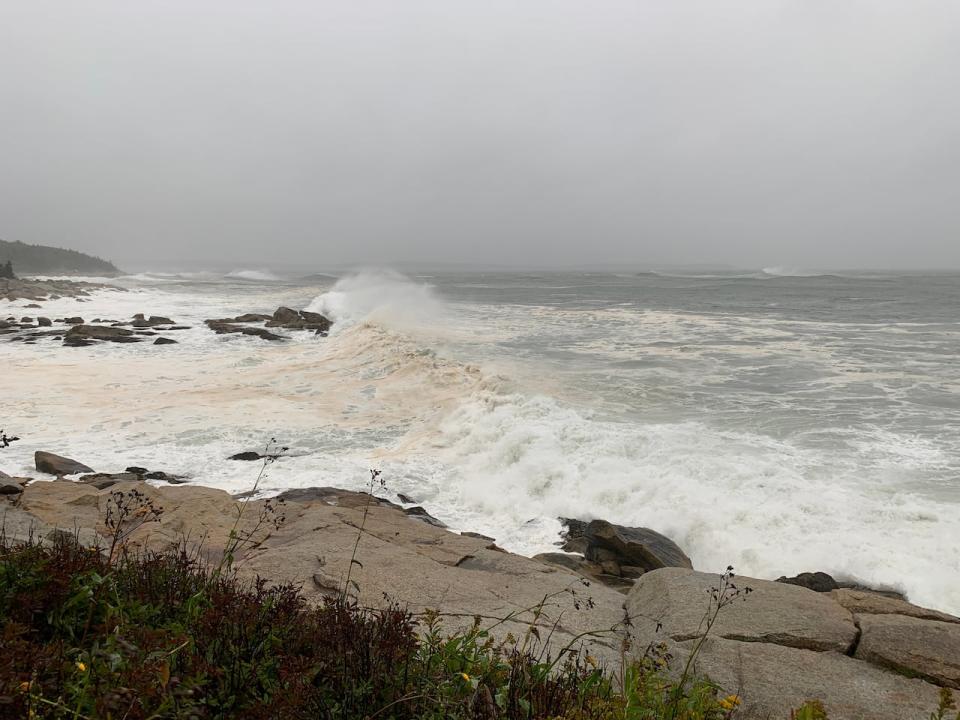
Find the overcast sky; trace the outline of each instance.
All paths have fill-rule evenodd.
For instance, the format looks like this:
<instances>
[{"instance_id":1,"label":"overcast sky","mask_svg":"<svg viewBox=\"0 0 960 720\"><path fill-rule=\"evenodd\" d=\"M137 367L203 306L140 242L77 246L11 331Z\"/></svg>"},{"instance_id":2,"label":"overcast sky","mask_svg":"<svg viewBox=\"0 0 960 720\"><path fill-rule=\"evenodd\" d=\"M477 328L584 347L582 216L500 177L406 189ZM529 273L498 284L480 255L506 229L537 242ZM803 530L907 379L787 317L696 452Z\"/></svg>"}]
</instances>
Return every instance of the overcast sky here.
<instances>
[{"instance_id":1,"label":"overcast sky","mask_svg":"<svg viewBox=\"0 0 960 720\"><path fill-rule=\"evenodd\" d=\"M521 266L716 264L810 268L960 267L960 4L954 0L756 0L591 0L358 0L293 2L281 0L0 0L0 238L72 247L108 257L127 267L332 265L346 263L476 263Z\"/></svg>"}]
</instances>

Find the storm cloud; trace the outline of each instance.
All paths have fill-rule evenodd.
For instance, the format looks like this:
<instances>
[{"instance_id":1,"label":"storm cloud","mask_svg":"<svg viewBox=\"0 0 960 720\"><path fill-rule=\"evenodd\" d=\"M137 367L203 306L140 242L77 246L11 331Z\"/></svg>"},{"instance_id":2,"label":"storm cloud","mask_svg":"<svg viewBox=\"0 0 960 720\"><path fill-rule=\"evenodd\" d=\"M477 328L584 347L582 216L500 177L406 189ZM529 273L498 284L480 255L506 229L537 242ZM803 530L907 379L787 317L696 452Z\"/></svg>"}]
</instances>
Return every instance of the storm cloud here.
<instances>
[{"instance_id":1,"label":"storm cloud","mask_svg":"<svg viewBox=\"0 0 960 720\"><path fill-rule=\"evenodd\" d=\"M129 268L257 265L319 268L353 263L535 267L649 267L666 264L840 268L960 268L960 3L919 0L620 1L518 0L345 0L341 2L129 0L69 1L3 0L0 4L0 238L72 247L108 257Z\"/></svg>"}]
</instances>

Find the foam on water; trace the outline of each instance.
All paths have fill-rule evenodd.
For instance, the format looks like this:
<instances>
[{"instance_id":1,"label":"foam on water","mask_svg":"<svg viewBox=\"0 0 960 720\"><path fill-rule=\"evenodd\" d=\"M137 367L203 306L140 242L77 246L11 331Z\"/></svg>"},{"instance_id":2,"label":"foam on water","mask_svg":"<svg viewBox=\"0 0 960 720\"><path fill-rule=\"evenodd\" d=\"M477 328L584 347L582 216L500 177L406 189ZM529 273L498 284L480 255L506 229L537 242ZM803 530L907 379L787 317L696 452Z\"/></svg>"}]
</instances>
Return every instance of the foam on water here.
<instances>
[{"instance_id":1,"label":"foam on water","mask_svg":"<svg viewBox=\"0 0 960 720\"><path fill-rule=\"evenodd\" d=\"M237 492L249 488L259 468L223 459L234 452L260 448L270 436L291 447L290 455L271 467L262 487L266 493L315 484L362 488L370 466L383 469L391 490L408 493L454 527L485 532L509 549L529 553L553 549L562 515L649 526L674 538L704 571L735 565L740 573L768 577L815 569L907 591L916 602L960 613L960 526L955 481L960 452L954 432L957 409L939 389L957 381L942 362L943 348L960 330L948 324L863 324L643 309L611 300L605 308L470 302L445 304L435 289L383 271L350 275L322 288L205 286L171 288L150 278L123 278L130 292L100 291L84 302L63 297L34 312L3 302L0 314L124 318L138 312L167 315L194 328L176 335L181 345L153 348L105 345L86 348L0 343L6 427L25 439L2 452L5 472L30 474L34 449L54 450L109 472L134 464L192 476L193 481ZM280 303L326 313L338 322L328 339L305 333L282 345L214 335L201 325L204 318L272 310ZM496 282L473 282L471 291L496 290ZM567 283L543 282L562 293Z\"/></svg>"}]
</instances>

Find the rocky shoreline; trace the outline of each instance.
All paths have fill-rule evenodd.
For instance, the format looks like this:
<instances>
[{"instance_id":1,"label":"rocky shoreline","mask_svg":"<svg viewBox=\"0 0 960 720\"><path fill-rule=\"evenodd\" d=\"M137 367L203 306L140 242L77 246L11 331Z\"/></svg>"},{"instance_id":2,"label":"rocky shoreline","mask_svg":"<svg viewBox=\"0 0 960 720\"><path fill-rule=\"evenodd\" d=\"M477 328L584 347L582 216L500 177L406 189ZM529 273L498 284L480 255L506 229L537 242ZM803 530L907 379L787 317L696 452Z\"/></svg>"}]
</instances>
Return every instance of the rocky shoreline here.
<instances>
[{"instance_id":1,"label":"rocky shoreline","mask_svg":"<svg viewBox=\"0 0 960 720\"><path fill-rule=\"evenodd\" d=\"M9 342L21 342L32 345L45 340L59 341L64 347L87 347L104 343L140 343L151 340L153 345L175 345L178 341L164 335L192 329L167 317L137 313L129 320L95 318L88 322L81 316L54 318L36 315L9 316L0 320L0 336L6 336ZM295 331L309 331L319 336L327 336L333 322L321 314L280 306L272 315L249 313L230 318L207 319L204 324L217 335L238 334L274 342L288 340L288 335L278 334L276 330ZM42 302L68 296L82 303L91 292L99 290L126 291L119 287L67 280L53 281L0 279L0 299L33 301L21 307L26 310L43 310Z\"/></svg>"},{"instance_id":2,"label":"rocky shoreline","mask_svg":"<svg viewBox=\"0 0 960 720\"><path fill-rule=\"evenodd\" d=\"M239 558L238 567L245 576L300 583L307 598L316 601L343 588L348 570L360 603L377 606L389 597L416 612L437 609L450 627L467 627L475 617L506 618L499 630L520 635L531 622L531 610L548 597L544 611L555 624L550 642L558 647L579 638L593 656L613 667L651 651L672 657L672 667L680 668L701 641L701 623L711 595L724 582L718 575L698 572L677 544L650 529L621 527L602 521L568 520L564 549L577 551L526 558L502 550L491 537L451 531L408 497L388 498L323 486L289 491L269 500L249 499L239 530L265 529ZM827 575L813 573L779 581L735 577L738 594L719 614L713 630L696 655L696 669L744 700L738 718L789 717L789 710L812 698L821 698L834 720L928 718L941 688L960 689L960 618L914 605L889 593L840 586ZM105 534L104 515L111 494L136 490L164 509L158 522L143 524L128 541L157 550L172 547L186 538L199 539L212 558L225 546L237 515L238 499L222 491L191 484L188 479L141 467L106 474L69 458L37 452L37 479L0 477L0 514L8 540L68 530L90 545ZM359 536L360 540L355 565L352 552ZM279 512L285 522L273 522Z\"/></svg>"}]
</instances>

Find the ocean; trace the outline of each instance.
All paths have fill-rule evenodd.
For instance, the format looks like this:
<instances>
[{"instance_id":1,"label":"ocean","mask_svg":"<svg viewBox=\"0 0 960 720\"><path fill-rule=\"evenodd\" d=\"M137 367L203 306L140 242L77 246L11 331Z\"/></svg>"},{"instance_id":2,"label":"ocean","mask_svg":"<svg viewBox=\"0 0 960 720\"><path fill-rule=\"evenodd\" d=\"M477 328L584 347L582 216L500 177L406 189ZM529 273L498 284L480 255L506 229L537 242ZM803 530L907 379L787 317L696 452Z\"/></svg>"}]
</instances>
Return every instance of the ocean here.
<instances>
[{"instance_id":1,"label":"ocean","mask_svg":"<svg viewBox=\"0 0 960 720\"><path fill-rule=\"evenodd\" d=\"M133 465L189 476L193 482L239 492L251 488L260 466L225 459L236 451L261 450L271 437L289 449L260 483L263 495L316 484L362 489L372 467L383 471L386 498L403 492L454 529L481 532L509 550L529 554L557 549L561 517L596 518L653 528L677 541L700 570L720 572L730 564L741 574L764 578L820 570L847 579L905 591L913 602L960 614L960 274L803 274L770 269L747 273L442 273L401 275L387 270L297 277L262 271L178 274L145 273L108 280L129 292L98 291L86 303L65 297L26 311L21 302L0 301L2 314L128 320L135 312L168 316L192 329L168 333L179 345L102 345L73 349L49 340L30 345L0 341L4 429L23 438L1 452L0 468L10 474L33 474L33 450L50 450L111 473ZM328 338L294 332L286 344L210 332L202 320L272 310L281 305L325 313L336 323Z\"/></svg>"}]
</instances>

